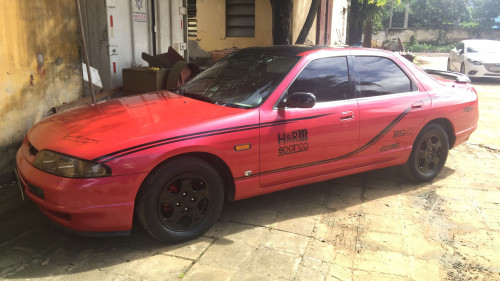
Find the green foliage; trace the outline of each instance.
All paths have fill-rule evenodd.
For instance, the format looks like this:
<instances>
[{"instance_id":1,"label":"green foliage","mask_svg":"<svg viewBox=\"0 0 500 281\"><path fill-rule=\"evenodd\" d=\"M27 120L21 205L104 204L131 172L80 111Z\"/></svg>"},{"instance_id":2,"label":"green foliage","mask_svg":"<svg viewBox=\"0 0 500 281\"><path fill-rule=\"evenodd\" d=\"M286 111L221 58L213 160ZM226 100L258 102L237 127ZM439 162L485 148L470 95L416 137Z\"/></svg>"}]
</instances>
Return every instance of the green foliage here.
<instances>
[{"instance_id":1,"label":"green foliage","mask_svg":"<svg viewBox=\"0 0 500 281\"><path fill-rule=\"evenodd\" d=\"M417 40L416 39L415 35L411 35L410 38L409 44L412 45L418 44Z\"/></svg>"},{"instance_id":2,"label":"green foliage","mask_svg":"<svg viewBox=\"0 0 500 281\"><path fill-rule=\"evenodd\" d=\"M359 42L365 23L369 22L373 23L374 30L381 30L380 21L379 17L385 6L390 6L392 2L398 3L402 0L352 0L349 8L348 17L348 43L351 44Z\"/></svg>"},{"instance_id":3,"label":"green foliage","mask_svg":"<svg viewBox=\"0 0 500 281\"><path fill-rule=\"evenodd\" d=\"M474 28L480 30L488 30L492 28L495 24L495 18L500 17L500 5L499 0L472 0L472 6L471 13L473 19L471 23L475 24Z\"/></svg>"},{"instance_id":4,"label":"green foliage","mask_svg":"<svg viewBox=\"0 0 500 281\"><path fill-rule=\"evenodd\" d=\"M451 49L455 47L455 43L453 44L438 44L437 42L425 43L419 43L415 39L413 43L411 39L410 38L410 42L403 43L405 50L413 52L434 53L449 53Z\"/></svg>"},{"instance_id":5,"label":"green foliage","mask_svg":"<svg viewBox=\"0 0 500 281\"><path fill-rule=\"evenodd\" d=\"M411 4L411 11L412 15L409 21L409 25L419 28L422 27L447 28L460 27L460 23L470 19L470 12L468 8L468 0L421 0L415 1Z\"/></svg>"},{"instance_id":6,"label":"green foliage","mask_svg":"<svg viewBox=\"0 0 500 281\"><path fill-rule=\"evenodd\" d=\"M410 6L410 11L408 28L439 28L443 29L450 28L467 28L479 31L491 29L495 24L495 20L500 14L500 0L401 0L394 3L393 10L392 27L403 27L405 7L408 3ZM382 9L380 22L377 26L382 26L385 28L389 26L391 5L389 0L387 0L388 3Z\"/></svg>"}]
</instances>

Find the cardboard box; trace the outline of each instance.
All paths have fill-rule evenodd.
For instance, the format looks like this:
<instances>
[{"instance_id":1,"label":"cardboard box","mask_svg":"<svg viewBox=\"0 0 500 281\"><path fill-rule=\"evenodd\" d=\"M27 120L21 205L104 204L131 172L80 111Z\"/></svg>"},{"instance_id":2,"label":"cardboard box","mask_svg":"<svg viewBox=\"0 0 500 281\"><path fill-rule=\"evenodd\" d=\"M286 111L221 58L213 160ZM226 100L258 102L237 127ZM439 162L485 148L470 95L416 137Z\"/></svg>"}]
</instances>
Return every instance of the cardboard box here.
<instances>
[{"instance_id":1,"label":"cardboard box","mask_svg":"<svg viewBox=\"0 0 500 281\"><path fill-rule=\"evenodd\" d=\"M158 70L149 70L149 67L133 67L131 68L124 68L122 73L123 81L123 89L124 93L143 93L156 91L160 90L164 90L166 86L166 80L169 70L170 69L165 68L161 68Z\"/></svg>"}]
</instances>

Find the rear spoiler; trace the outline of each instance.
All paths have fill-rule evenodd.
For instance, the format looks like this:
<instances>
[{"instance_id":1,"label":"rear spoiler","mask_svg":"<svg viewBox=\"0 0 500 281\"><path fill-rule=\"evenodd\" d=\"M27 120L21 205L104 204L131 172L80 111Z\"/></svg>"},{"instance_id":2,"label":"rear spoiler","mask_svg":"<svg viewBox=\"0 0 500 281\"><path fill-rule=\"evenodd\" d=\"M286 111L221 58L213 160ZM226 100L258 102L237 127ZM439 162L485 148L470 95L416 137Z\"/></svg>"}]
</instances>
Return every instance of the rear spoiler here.
<instances>
[{"instance_id":1,"label":"rear spoiler","mask_svg":"<svg viewBox=\"0 0 500 281\"><path fill-rule=\"evenodd\" d=\"M461 83L470 83L471 81L469 77L468 77L464 74L450 71L446 71L429 69L424 69L425 72L432 75L436 75L444 77L449 79L450 78L456 82Z\"/></svg>"}]
</instances>

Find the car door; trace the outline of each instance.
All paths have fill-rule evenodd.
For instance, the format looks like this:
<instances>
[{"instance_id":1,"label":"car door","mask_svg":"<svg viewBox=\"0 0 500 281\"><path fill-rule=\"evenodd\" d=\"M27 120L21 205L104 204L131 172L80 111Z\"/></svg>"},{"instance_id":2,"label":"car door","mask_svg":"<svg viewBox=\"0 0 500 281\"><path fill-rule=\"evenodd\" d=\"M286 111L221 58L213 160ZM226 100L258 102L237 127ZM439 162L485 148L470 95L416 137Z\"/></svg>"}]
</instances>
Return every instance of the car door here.
<instances>
[{"instance_id":1,"label":"car door","mask_svg":"<svg viewBox=\"0 0 500 281\"><path fill-rule=\"evenodd\" d=\"M419 130L427 113L431 106L431 100L426 92L420 92L414 82L396 62L388 57L374 56L355 56L354 61L356 76L356 94L360 113L360 138L359 165L362 166L391 161L406 161L402 158L402 151L411 146L412 142Z\"/></svg>"},{"instance_id":2,"label":"car door","mask_svg":"<svg viewBox=\"0 0 500 281\"><path fill-rule=\"evenodd\" d=\"M358 105L354 96L354 84L349 83L348 59L346 56L319 58L311 61L306 65L287 89L285 93L306 92L316 95L316 104L311 108L280 108L276 106L271 110L261 110L260 147L260 153L261 187L268 187L350 168L356 165L354 157L350 157L349 153L357 146L359 135Z\"/></svg>"}]
</instances>

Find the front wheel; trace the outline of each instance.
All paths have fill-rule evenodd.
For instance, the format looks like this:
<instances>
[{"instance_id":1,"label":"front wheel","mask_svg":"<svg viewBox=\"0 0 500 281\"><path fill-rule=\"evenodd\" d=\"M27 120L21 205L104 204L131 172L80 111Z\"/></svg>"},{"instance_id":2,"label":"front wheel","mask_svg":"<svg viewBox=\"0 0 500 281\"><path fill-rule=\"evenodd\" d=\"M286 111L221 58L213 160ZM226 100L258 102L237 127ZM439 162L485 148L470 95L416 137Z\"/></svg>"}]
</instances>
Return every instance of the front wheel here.
<instances>
[{"instance_id":1,"label":"front wheel","mask_svg":"<svg viewBox=\"0 0 500 281\"><path fill-rule=\"evenodd\" d=\"M146 180L141 188L136 201L137 216L144 228L154 237L161 241L169 243L176 243L194 239L208 230L217 220L222 209L224 198L223 182L217 171L211 165L204 161L196 158L187 157L168 162L156 169Z\"/></svg>"},{"instance_id":2,"label":"front wheel","mask_svg":"<svg viewBox=\"0 0 500 281\"><path fill-rule=\"evenodd\" d=\"M465 67L464 63L462 63L460 69L460 73L465 74Z\"/></svg>"},{"instance_id":3,"label":"front wheel","mask_svg":"<svg viewBox=\"0 0 500 281\"><path fill-rule=\"evenodd\" d=\"M411 179L415 180L417 182L423 182L430 181L438 175L446 162L448 154L449 146L448 136L442 127L436 124L429 124L422 129L415 141L409 158L405 166L405 168Z\"/></svg>"}]
</instances>

